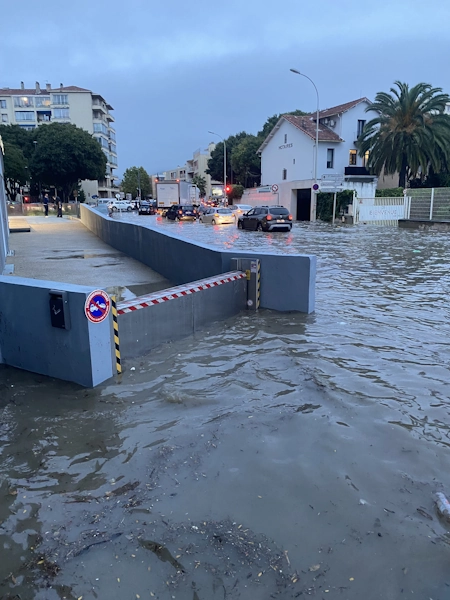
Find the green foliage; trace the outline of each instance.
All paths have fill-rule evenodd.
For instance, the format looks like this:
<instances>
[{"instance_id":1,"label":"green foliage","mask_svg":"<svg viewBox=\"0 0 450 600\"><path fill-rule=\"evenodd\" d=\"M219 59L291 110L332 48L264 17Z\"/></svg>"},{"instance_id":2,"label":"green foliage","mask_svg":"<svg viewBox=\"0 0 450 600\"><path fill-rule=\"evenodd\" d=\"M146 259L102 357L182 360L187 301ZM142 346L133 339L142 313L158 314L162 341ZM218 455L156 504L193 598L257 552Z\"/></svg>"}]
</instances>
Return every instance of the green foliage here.
<instances>
[{"instance_id":1,"label":"green foliage","mask_svg":"<svg viewBox=\"0 0 450 600\"><path fill-rule=\"evenodd\" d=\"M231 203L235 200L239 200L241 199L244 192L244 186L240 185L232 185L231 188L230 192L227 193L227 197L229 202Z\"/></svg>"},{"instance_id":2,"label":"green foliage","mask_svg":"<svg viewBox=\"0 0 450 600\"><path fill-rule=\"evenodd\" d=\"M232 151L231 158L231 162L233 166L233 171L235 175L235 180L245 187L250 187L260 184L261 176L261 161L260 156L256 153L261 144L261 140L258 136L248 135L235 145Z\"/></svg>"},{"instance_id":3,"label":"green foliage","mask_svg":"<svg viewBox=\"0 0 450 600\"><path fill-rule=\"evenodd\" d=\"M21 149L17 146L9 142L4 142L4 148L5 152L4 157L4 172L6 188L11 201L15 201L15 192L17 187L26 184L28 177L27 162Z\"/></svg>"},{"instance_id":4,"label":"green foliage","mask_svg":"<svg viewBox=\"0 0 450 600\"><path fill-rule=\"evenodd\" d=\"M287 113L276 114L268 118L265 123L261 131L258 132L258 137L261 138L261 144L265 139L269 135L271 131L275 126L282 115L283 114L287 114L297 116L304 116L308 114L300 110L297 110Z\"/></svg>"},{"instance_id":5,"label":"green foliage","mask_svg":"<svg viewBox=\"0 0 450 600\"><path fill-rule=\"evenodd\" d=\"M86 197L84 189L83 189L80 184L78 187L78 202L83 203L87 202L86 201Z\"/></svg>"},{"instance_id":6,"label":"green foliage","mask_svg":"<svg viewBox=\"0 0 450 600\"><path fill-rule=\"evenodd\" d=\"M316 215L318 220L326 221L328 222L332 221L333 205L333 193L317 193L317 200ZM345 190L337 193L336 206L336 217L339 217L340 212L344 210L347 206L353 202L353 190Z\"/></svg>"},{"instance_id":7,"label":"green foliage","mask_svg":"<svg viewBox=\"0 0 450 600\"><path fill-rule=\"evenodd\" d=\"M403 188L397 187L399 188L388 188L379 190L378 188L376 191L376 197L403 197Z\"/></svg>"},{"instance_id":8,"label":"green foliage","mask_svg":"<svg viewBox=\"0 0 450 600\"><path fill-rule=\"evenodd\" d=\"M367 123L358 142L361 157L369 150L368 168L377 174L383 173L388 174L399 173L399 187L404 188L408 180L417 176L419 172L426 175L430 167L436 172L447 171L450 161L450 116L444 113L446 104L450 102L450 97L442 92L442 88L433 88L430 84L420 83L410 89L407 84L396 81L391 93L379 92L374 101L366 110L375 111L378 115Z\"/></svg>"},{"instance_id":9,"label":"green foliage","mask_svg":"<svg viewBox=\"0 0 450 600\"><path fill-rule=\"evenodd\" d=\"M192 179L192 183L198 187L200 193L200 197L204 197L206 194L206 180L203 176L197 175L195 175Z\"/></svg>"},{"instance_id":10,"label":"green foliage","mask_svg":"<svg viewBox=\"0 0 450 600\"><path fill-rule=\"evenodd\" d=\"M96 180L105 178L106 158L97 141L87 132L71 124L51 123L51 124L39 127L35 134L37 143L30 162L32 177L49 186L54 186L63 193L63 198L68 198L81 180L86 179Z\"/></svg>"},{"instance_id":11,"label":"green foliage","mask_svg":"<svg viewBox=\"0 0 450 600\"><path fill-rule=\"evenodd\" d=\"M224 174L224 148L223 143L218 143L211 154L211 157L208 161L208 168L206 171L214 181L219 181L223 182ZM230 136L225 140L226 146L226 159L227 179L231 182L231 168L232 170L231 158L234 147L243 139L249 135L245 132L240 132L238 135Z\"/></svg>"},{"instance_id":12,"label":"green foliage","mask_svg":"<svg viewBox=\"0 0 450 600\"><path fill-rule=\"evenodd\" d=\"M0 134L4 143L9 143L21 149L24 156L28 162L31 158L35 149L34 139L35 131L29 131L22 128L18 125L0 125Z\"/></svg>"},{"instance_id":13,"label":"green foliage","mask_svg":"<svg viewBox=\"0 0 450 600\"><path fill-rule=\"evenodd\" d=\"M142 166L138 167L134 166L125 170L121 186L122 192L131 194L133 198L137 197L139 186L140 186L142 197L144 198L152 194L152 185L150 177L147 172Z\"/></svg>"}]
</instances>

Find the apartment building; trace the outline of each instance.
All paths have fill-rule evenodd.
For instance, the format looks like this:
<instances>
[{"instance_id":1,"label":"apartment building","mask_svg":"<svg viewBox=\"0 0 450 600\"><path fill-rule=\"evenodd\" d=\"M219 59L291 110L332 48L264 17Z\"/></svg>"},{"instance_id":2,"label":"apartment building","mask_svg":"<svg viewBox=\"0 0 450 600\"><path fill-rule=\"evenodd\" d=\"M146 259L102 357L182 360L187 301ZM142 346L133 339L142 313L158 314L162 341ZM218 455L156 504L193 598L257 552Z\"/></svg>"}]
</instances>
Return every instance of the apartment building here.
<instances>
[{"instance_id":1,"label":"apartment building","mask_svg":"<svg viewBox=\"0 0 450 600\"><path fill-rule=\"evenodd\" d=\"M113 187L115 176L114 171L117 167L116 133L113 124L115 119L110 112L114 109L101 95L86 89L75 86L60 86L54 89L48 82L43 90L37 81L34 88L26 88L22 81L19 89L5 88L0 88L0 121L3 125L16 124L25 129L29 130L52 122L71 123L91 133L101 146L107 158L106 176L104 180L96 181L83 181L82 185L87 198L97 195L101 197L111 197L117 190Z\"/></svg>"},{"instance_id":2,"label":"apartment building","mask_svg":"<svg viewBox=\"0 0 450 600\"><path fill-rule=\"evenodd\" d=\"M157 178L160 180L164 179L169 180L192 181L193 177L197 175L205 178L206 184L206 195L208 198L211 194L211 184L216 182L212 181L210 176L206 172L211 154L217 145L211 142L206 149L202 152L200 148L194 152L192 158L187 160L185 165L174 168L152 176L152 184Z\"/></svg>"}]
</instances>

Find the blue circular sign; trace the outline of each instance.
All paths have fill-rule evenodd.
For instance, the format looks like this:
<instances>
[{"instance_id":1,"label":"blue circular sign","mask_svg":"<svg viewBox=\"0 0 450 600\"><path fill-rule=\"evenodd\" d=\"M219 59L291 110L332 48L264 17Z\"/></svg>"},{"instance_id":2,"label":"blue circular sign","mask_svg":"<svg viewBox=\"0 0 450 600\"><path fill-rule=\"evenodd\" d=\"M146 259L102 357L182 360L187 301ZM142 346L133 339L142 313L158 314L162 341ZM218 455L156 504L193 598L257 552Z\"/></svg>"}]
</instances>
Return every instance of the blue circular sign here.
<instances>
[{"instance_id":1,"label":"blue circular sign","mask_svg":"<svg viewBox=\"0 0 450 600\"><path fill-rule=\"evenodd\" d=\"M86 316L91 322L98 323L106 319L109 313L111 304L109 296L103 290L96 290L90 294L86 300L85 307L85 312Z\"/></svg>"}]
</instances>

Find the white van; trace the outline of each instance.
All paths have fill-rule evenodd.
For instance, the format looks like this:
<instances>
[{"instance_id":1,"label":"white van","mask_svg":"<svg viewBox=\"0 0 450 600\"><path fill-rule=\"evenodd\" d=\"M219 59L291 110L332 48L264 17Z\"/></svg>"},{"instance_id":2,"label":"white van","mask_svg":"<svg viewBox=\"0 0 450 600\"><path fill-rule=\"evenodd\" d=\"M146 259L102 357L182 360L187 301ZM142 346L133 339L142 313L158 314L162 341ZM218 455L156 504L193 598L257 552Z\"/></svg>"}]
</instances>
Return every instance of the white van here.
<instances>
[{"instance_id":1,"label":"white van","mask_svg":"<svg viewBox=\"0 0 450 600\"><path fill-rule=\"evenodd\" d=\"M117 211L127 211L129 212L133 210L133 208L130 202L126 200L119 200L115 198L111 199L109 199L109 201L107 205L108 210L116 212Z\"/></svg>"},{"instance_id":2,"label":"white van","mask_svg":"<svg viewBox=\"0 0 450 600\"><path fill-rule=\"evenodd\" d=\"M107 205L111 202L116 200L116 198L97 198L97 206L106 205Z\"/></svg>"}]
</instances>

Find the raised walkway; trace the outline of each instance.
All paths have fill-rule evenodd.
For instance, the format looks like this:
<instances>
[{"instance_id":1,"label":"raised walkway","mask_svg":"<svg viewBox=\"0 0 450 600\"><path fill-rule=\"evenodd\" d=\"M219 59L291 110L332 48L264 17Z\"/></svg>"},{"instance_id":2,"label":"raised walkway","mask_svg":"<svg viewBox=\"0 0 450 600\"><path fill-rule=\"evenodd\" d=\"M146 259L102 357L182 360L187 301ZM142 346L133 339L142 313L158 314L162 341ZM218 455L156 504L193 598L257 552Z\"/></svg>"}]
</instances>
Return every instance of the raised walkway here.
<instances>
[{"instance_id":1,"label":"raised walkway","mask_svg":"<svg viewBox=\"0 0 450 600\"><path fill-rule=\"evenodd\" d=\"M111 294L116 294L119 300L127 300L137 296L154 292L172 286L171 282L140 262L129 257L106 244L90 231L79 221L74 219L36 216L38 217L9 217L10 230L18 230L29 227L29 232L15 232L10 235L9 245L14 255L7 259L7 264L14 265L13 276L90 286L101 288Z\"/></svg>"}]
</instances>

